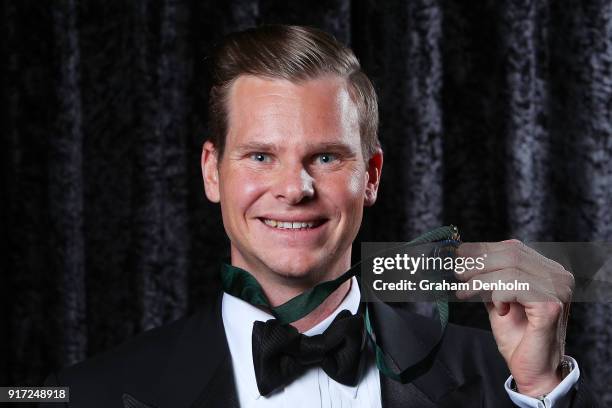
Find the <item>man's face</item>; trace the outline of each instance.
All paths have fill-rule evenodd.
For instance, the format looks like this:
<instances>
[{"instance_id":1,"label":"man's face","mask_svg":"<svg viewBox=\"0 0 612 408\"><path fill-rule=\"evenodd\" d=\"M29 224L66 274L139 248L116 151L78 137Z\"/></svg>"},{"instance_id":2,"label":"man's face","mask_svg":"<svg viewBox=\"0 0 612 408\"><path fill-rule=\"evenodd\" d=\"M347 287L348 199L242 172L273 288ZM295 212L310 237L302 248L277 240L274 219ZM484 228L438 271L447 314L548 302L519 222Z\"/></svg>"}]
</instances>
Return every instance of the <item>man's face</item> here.
<instances>
[{"instance_id":1,"label":"man's face","mask_svg":"<svg viewBox=\"0 0 612 408\"><path fill-rule=\"evenodd\" d=\"M242 75L234 82L228 96L229 120L224 155L218 162L214 146L207 142L203 154L203 169L207 197L213 201L220 201L224 226L231 241L232 264L252 272L259 279L312 283L337 276L350 267L350 249L361 223L364 205L374 204L382 163L382 153L378 153L367 162L363 158L356 107L347 90L345 81L336 77L324 77L296 84L283 80Z\"/></svg>"}]
</instances>

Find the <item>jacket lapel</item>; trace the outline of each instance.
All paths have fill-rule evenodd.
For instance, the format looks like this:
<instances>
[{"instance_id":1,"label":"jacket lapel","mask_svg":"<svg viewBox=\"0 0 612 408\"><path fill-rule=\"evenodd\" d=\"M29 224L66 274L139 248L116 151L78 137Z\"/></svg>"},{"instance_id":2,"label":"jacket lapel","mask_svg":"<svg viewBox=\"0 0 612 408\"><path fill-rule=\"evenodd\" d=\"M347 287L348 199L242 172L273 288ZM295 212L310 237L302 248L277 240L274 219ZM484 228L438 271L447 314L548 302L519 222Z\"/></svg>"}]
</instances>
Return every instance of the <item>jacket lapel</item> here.
<instances>
[{"instance_id":1,"label":"jacket lapel","mask_svg":"<svg viewBox=\"0 0 612 408\"><path fill-rule=\"evenodd\" d=\"M218 408L238 408L238 400L234 381L230 355L221 316L221 305L222 293L213 301L209 302L191 317L186 320L173 346L169 348L168 366L160 376L159 383L151 385L151 390L147 398L140 399L138 394L127 391L123 399L124 408Z\"/></svg>"},{"instance_id":2,"label":"jacket lapel","mask_svg":"<svg viewBox=\"0 0 612 408\"><path fill-rule=\"evenodd\" d=\"M436 405L421 391L412 383L403 384L391 379L380 373L381 398L382 408L427 408L436 407Z\"/></svg>"},{"instance_id":3,"label":"jacket lapel","mask_svg":"<svg viewBox=\"0 0 612 408\"><path fill-rule=\"evenodd\" d=\"M479 377L469 378L456 378L438 357L438 349L443 345L439 341L441 328L436 318L425 317L402 308L400 304L388 304L380 302L374 302L369 304L373 319L372 323L377 342L396 364L396 369L402 370L408 367L413 367L409 382L403 384L380 374L381 394L383 408L403 408L456 407L469 401L470 406L478 406L481 399L480 381Z\"/></svg>"},{"instance_id":4,"label":"jacket lapel","mask_svg":"<svg viewBox=\"0 0 612 408\"><path fill-rule=\"evenodd\" d=\"M437 392L429 387L424 391L413 383L402 384L387 377L380 373L381 395L383 408L455 408L461 406L480 407L488 406L482 401L482 393L481 382L478 377L462 384L445 395L436 397Z\"/></svg>"},{"instance_id":5,"label":"jacket lapel","mask_svg":"<svg viewBox=\"0 0 612 408\"><path fill-rule=\"evenodd\" d=\"M191 406L190 408L239 408L239 403L233 376L233 370L228 352L227 358L224 359L216 371L213 377L206 385L198 397Z\"/></svg>"}]
</instances>

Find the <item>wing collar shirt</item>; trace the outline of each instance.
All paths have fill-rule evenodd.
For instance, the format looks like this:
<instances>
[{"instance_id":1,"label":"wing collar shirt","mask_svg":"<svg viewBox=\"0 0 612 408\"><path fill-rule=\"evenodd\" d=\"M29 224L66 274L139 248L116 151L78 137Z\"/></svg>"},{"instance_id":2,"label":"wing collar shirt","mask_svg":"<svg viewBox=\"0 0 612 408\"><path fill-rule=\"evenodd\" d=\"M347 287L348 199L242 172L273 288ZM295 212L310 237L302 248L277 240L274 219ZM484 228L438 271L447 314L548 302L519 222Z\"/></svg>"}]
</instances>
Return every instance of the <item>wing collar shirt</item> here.
<instances>
[{"instance_id":1,"label":"wing collar shirt","mask_svg":"<svg viewBox=\"0 0 612 408\"><path fill-rule=\"evenodd\" d=\"M299 408L303 407L340 408L381 407L379 375L371 353L365 353L361 368L361 380L355 387L341 384L332 379L319 367L310 368L297 379L282 389L265 397L259 394L253 365L251 336L254 321L266 321L273 318L273 316L236 297L225 293L222 300L222 316L231 356L239 402L242 408L277 408L284 407ZM336 310L330 316L302 334L311 336L323 333L341 310L349 310L353 315L357 312L360 302L360 291L354 277L349 292Z\"/></svg>"},{"instance_id":2,"label":"wing collar shirt","mask_svg":"<svg viewBox=\"0 0 612 408\"><path fill-rule=\"evenodd\" d=\"M253 363L251 338L253 322L272 320L273 316L232 295L224 293L222 301L222 318L231 356L234 375L239 402L242 408L362 408L381 408L380 381L371 348L364 356L361 367L361 379L355 387L341 384L332 379L319 367L310 368L300 377L282 389L265 397L260 395L257 386ZM537 408L562 407L571 388L577 383L579 372L576 365L568 377L548 396L556 396L545 402L516 393L510 389L511 376L506 382L505 389L515 404L521 407ZM341 310L347 310L354 314L358 311L360 300L360 292L356 279L352 278L350 291L336 310L329 316L303 334L307 336L311 336L323 333Z\"/></svg>"}]
</instances>

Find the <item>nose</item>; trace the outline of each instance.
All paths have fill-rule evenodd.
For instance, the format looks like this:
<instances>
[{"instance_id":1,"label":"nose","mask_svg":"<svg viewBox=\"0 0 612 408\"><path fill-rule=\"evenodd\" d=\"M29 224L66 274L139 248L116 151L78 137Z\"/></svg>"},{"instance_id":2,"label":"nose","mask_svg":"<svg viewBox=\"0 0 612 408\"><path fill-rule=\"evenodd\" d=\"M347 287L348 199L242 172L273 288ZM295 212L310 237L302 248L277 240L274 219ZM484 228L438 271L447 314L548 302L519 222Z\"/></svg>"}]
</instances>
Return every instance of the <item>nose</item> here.
<instances>
[{"instance_id":1,"label":"nose","mask_svg":"<svg viewBox=\"0 0 612 408\"><path fill-rule=\"evenodd\" d=\"M284 168L279 174L274 186L274 193L275 197L291 205L299 204L301 202L309 199L314 196L314 180L312 177L302 165L296 165L289 168Z\"/></svg>"}]
</instances>

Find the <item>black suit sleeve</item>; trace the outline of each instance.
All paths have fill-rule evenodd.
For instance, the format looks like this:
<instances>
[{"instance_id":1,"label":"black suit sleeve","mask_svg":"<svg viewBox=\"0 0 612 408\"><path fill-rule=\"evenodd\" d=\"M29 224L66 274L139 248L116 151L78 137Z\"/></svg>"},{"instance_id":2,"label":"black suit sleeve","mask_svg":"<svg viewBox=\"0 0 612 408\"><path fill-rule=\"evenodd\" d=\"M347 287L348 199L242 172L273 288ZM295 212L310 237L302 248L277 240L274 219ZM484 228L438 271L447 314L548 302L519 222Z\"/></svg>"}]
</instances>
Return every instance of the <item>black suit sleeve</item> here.
<instances>
[{"instance_id":1,"label":"black suit sleeve","mask_svg":"<svg viewBox=\"0 0 612 408\"><path fill-rule=\"evenodd\" d=\"M585 381L582 373L575 387L575 390L571 400L570 408L595 408L599 406L595 399L592 391L589 387L587 381Z\"/></svg>"},{"instance_id":2,"label":"black suit sleeve","mask_svg":"<svg viewBox=\"0 0 612 408\"><path fill-rule=\"evenodd\" d=\"M44 382L44 386L51 387L63 386L63 384L60 384L56 373L54 372L47 376ZM66 403L60 403L56 402L54 403L48 402L44 402L39 404L39 408L68 408L70 404Z\"/></svg>"}]
</instances>

